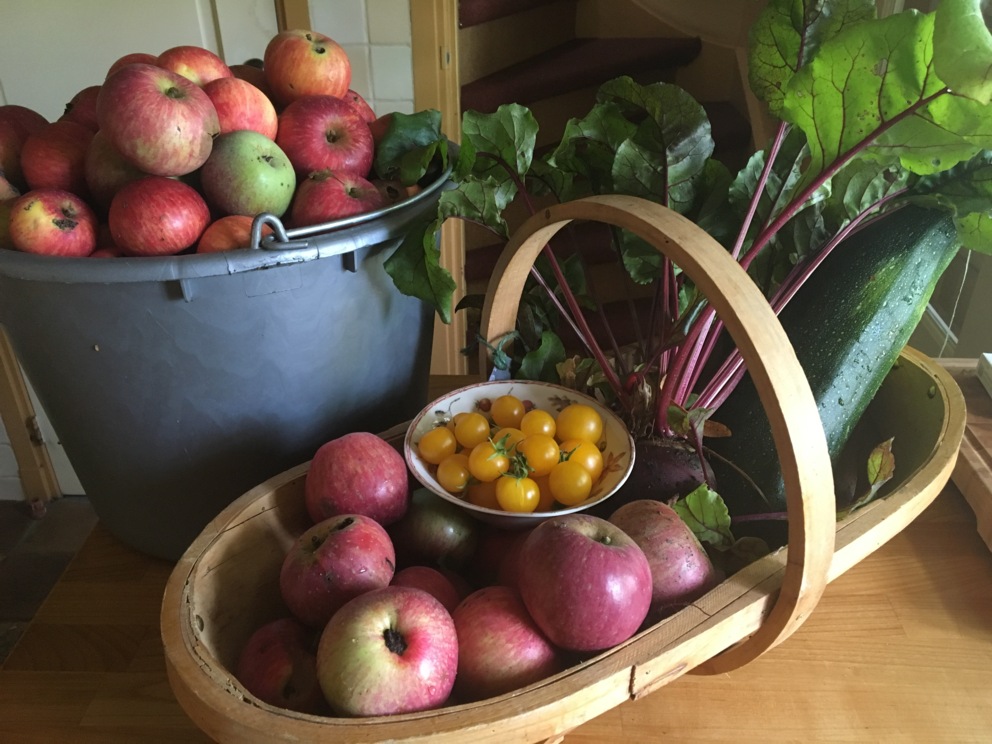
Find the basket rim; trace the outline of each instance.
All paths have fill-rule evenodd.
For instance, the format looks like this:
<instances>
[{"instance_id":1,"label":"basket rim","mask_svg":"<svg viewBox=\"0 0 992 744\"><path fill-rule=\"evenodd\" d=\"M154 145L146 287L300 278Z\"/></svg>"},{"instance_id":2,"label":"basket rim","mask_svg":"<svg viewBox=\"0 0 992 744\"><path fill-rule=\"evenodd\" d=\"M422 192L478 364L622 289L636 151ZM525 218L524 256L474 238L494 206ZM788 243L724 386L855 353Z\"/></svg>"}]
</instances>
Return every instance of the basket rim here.
<instances>
[{"instance_id":1,"label":"basket rim","mask_svg":"<svg viewBox=\"0 0 992 744\"><path fill-rule=\"evenodd\" d=\"M481 741L534 740L558 734L595 717L629 699L642 697L685 673L714 671L708 662L728 644L745 639L760 627L779 589L788 558L787 545L747 567L675 615L639 633L626 642L554 676L499 697L425 712L386 717L349 719L304 715L267 705L244 691L207 647L196 639L191 614L196 573L209 545L246 518L244 511L262 495L305 475L309 461L273 477L242 495L213 520L174 567L162 602L161 625L169 682L186 713L208 734L221 741L270 741L277 721L280 730L304 740L379 741L383 740L461 742L470 734ZM827 579L832 581L895 535L930 504L950 478L967 421L963 395L951 376L928 357L907 346L900 358L929 375L945 412L929 456L889 494L836 523L836 544ZM386 438L402 438L405 424L381 433Z\"/></svg>"}]
</instances>

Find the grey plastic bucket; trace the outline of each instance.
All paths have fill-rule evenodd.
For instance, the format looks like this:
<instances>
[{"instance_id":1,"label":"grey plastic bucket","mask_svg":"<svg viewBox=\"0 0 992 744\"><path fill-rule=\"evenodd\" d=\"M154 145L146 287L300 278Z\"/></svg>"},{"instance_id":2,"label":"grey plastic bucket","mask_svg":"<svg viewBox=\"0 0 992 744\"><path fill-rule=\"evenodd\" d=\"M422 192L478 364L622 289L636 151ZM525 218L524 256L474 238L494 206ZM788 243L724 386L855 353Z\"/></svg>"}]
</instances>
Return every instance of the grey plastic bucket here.
<instances>
[{"instance_id":1,"label":"grey plastic bucket","mask_svg":"<svg viewBox=\"0 0 992 744\"><path fill-rule=\"evenodd\" d=\"M101 522L119 539L144 553L177 560L206 524L227 504L265 479L310 459L322 443L351 430L380 431L412 417L426 404L434 315L429 305L399 293L382 266L412 223L431 215L448 180L444 177L415 197L375 213L319 227L286 231L277 223L276 235L248 249L220 253L153 258L61 259L0 250L0 316L20 362Z\"/></svg>"}]
</instances>

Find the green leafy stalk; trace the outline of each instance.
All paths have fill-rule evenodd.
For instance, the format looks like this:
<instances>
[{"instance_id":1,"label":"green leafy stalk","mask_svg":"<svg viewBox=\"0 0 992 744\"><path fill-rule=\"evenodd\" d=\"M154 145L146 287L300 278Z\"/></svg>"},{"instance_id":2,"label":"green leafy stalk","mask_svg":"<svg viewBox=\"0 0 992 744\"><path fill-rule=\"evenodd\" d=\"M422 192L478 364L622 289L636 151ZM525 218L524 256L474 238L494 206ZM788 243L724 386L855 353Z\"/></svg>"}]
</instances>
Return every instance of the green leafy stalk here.
<instances>
[{"instance_id":1,"label":"green leafy stalk","mask_svg":"<svg viewBox=\"0 0 992 744\"><path fill-rule=\"evenodd\" d=\"M539 200L563 201L591 194L630 194L653 200L689 217L723 243L780 311L824 259L858 228L912 202L951 212L963 245L992 253L992 41L979 0L943 0L933 14L908 11L876 19L873 0L771 0L750 31L749 76L752 89L781 122L774 136L735 176L713 158L714 146L705 110L686 91L667 83L642 85L624 76L603 85L590 112L567 123L560 142L543 157L533 155L538 126L527 109L512 103L489 115L467 112L449 189L440 198L437 214L408 236L386 265L400 289L435 304L442 319L450 320L450 301L454 286L438 259L437 232L449 217L475 222L505 240L516 227L508 222L509 205L521 201L531 212ZM583 365L565 363L564 348L552 341L559 321L571 326L600 370L574 377L602 381L627 413L652 409L658 431L673 431L668 411L684 410L705 421L741 376L739 354L713 364L722 323L679 269L637 238L622 232L615 242L633 289L653 284L650 334L639 336L636 350L618 348L611 333L604 336L611 358L586 322L580 261L567 267L548 246L531 286L545 298L527 292L511 366L515 374L547 376L552 367L571 376ZM412 182L424 177L447 154L434 112L395 121L376 159L377 171Z\"/></svg>"}]
</instances>

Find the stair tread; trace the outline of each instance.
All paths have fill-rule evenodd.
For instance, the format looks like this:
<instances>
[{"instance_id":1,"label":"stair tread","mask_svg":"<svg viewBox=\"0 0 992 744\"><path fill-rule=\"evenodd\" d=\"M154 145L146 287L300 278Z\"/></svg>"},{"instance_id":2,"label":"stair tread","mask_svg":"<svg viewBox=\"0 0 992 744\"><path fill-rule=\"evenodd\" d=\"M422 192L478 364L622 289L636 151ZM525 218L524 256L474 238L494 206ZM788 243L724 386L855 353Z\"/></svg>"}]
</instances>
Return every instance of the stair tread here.
<instances>
[{"instance_id":1,"label":"stair tread","mask_svg":"<svg viewBox=\"0 0 992 744\"><path fill-rule=\"evenodd\" d=\"M461 0L458 4L458 23L460 28L466 28L482 24L557 1L556 0Z\"/></svg>"},{"instance_id":2,"label":"stair tread","mask_svg":"<svg viewBox=\"0 0 992 744\"><path fill-rule=\"evenodd\" d=\"M515 102L525 105L566 92L596 85L621 75L685 65L694 59L700 48L699 39L615 38L581 38L572 40L461 87L462 110L495 111L502 103Z\"/></svg>"}]
</instances>

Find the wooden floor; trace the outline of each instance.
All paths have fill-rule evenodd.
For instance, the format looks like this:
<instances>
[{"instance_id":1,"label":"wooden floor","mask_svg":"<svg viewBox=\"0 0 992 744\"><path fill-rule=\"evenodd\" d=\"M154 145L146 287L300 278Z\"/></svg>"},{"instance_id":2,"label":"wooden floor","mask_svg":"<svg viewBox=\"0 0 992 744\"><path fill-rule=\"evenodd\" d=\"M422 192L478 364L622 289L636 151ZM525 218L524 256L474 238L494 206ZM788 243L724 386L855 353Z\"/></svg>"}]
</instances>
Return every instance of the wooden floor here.
<instances>
[{"instance_id":1,"label":"wooden floor","mask_svg":"<svg viewBox=\"0 0 992 744\"><path fill-rule=\"evenodd\" d=\"M992 742L992 555L975 531L975 517L956 488L950 485L931 507L903 533L832 584L814 614L792 638L751 665L717 678L686 676L642 700L629 703L577 729L566 738L567 744L621 742L871 742ZM187 743L206 741L176 703L167 681L158 629L159 601L172 564L133 552L98 525L47 599L0 671L0 742Z\"/></svg>"},{"instance_id":2,"label":"wooden floor","mask_svg":"<svg viewBox=\"0 0 992 744\"><path fill-rule=\"evenodd\" d=\"M638 744L648 742L992 742L992 553L977 533L975 514L956 487L950 484L924 514L894 539L831 584L809 621L788 641L746 667L719 677L684 676L642 700L627 703L569 733L565 744ZM163 589L172 567L169 562L144 556L123 545L98 523L36 614L0 670L0 743L189 744L209 741L186 716L174 698L166 678L158 622Z\"/></svg>"}]
</instances>

